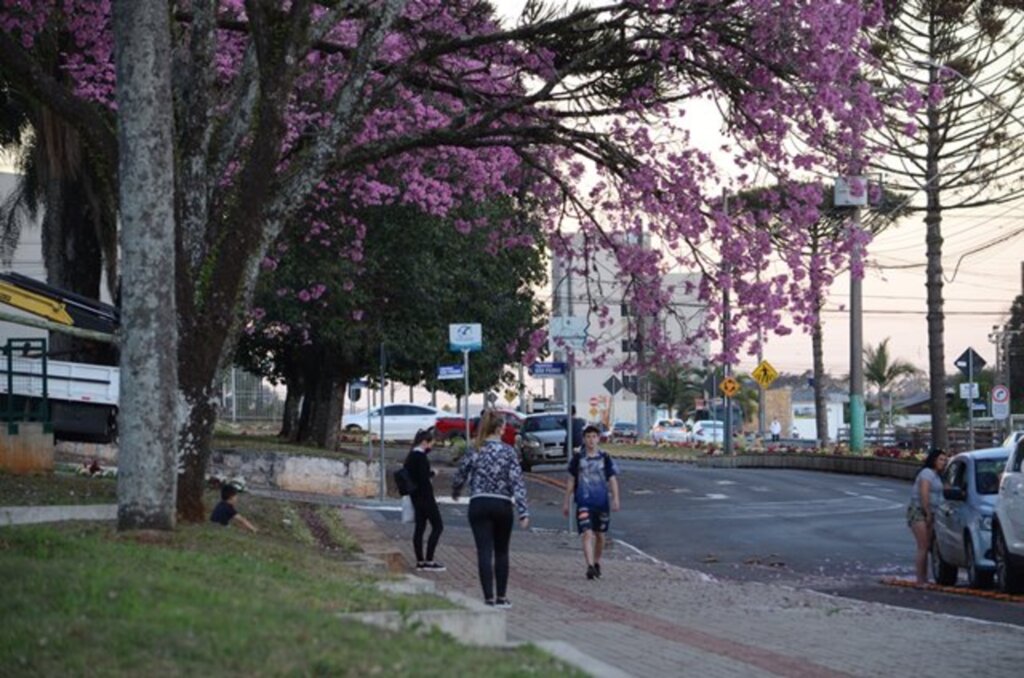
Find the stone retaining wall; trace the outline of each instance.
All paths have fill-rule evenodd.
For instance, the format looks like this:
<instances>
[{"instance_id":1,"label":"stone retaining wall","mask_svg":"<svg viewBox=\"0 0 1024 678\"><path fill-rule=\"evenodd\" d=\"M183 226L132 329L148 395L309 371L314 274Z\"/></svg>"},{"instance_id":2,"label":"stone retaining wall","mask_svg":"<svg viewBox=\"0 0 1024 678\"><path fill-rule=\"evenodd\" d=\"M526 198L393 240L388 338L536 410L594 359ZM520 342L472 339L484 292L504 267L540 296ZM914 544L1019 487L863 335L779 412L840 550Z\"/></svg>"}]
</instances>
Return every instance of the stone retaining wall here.
<instances>
[{"instance_id":1,"label":"stone retaining wall","mask_svg":"<svg viewBox=\"0 0 1024 678\"><path fill-rule=\"evenodd\" d=\"M220 449L211 453L208 471L211 475L220 475L230 478L241 476L248 486L349 497L370 498L377 496L379 484L379 463L356 460L341 460L264 451L241 451ZM85 461L94 459L109 464L117 464L117 446L86 443L62 443L57 445L58 453Z\"/></svg>"},{"instance_id":2,"label":"stone retaining wall","mask_svg":"<svg viewBox=\"0 0 1024 678\"><path fill-rule=\"evenodd\" d=\"M227 450L215 450L210 456L209 473L230 477L241 476L250 485L290 491L367 498L376 496L379 484L379 463L356 460L340 460L298 455L289 455L270 452L239 452Z\"/></svg>"},{"instance_id":3,"label":"stone retaining wall","mask_svg":"<svg viewBox=\"0 0 1024 678\"><path fill-rule=\"evenodd\" d=\"M888 477L907 480L913 480L920 468L920 462L874 457L835 455L807 455L783 454L745 454L729 456L713 456L695 459L691 462L700 467L715 468L770 468L807 470Z\"/></svg>"}]
</instances>

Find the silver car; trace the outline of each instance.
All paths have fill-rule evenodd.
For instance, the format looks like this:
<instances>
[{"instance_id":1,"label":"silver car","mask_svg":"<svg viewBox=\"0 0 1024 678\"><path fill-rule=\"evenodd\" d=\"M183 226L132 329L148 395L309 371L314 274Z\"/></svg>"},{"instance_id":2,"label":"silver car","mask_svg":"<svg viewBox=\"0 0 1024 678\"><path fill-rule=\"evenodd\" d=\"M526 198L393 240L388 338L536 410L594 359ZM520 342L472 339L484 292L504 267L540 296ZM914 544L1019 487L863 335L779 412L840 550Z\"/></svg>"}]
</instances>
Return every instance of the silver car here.
<instances>
[{"instance_id":1,"label":"silver car","mask_svg":"<svg viewBox=\"0 0 1024 678\"><path fill-rule=\"evenodd\" d=\"M545 412L527 415L524 419L516 439L516 447L519 452L523 471L529 471L535 464L550 463L568 463L565 446L567 418L565 413Z\"/></svg>"},{"instance_id":2,"label":"silver car","mask_svg":"<svg viewBox=\"0 0 1024 678\"><path fill-rule=\"evenodd\" d=\"M959 568L966 569L969 585L973 588L987 588L992 585L995 568L992 551L992 520L999 488L999 476L1006 463L1009 450L1001 447L978 450L959 454L951 459L944 473L944 498L935 512L935 537L932 548L932 573L937 584L955 585Z\"/></svg>"}]
</instances>

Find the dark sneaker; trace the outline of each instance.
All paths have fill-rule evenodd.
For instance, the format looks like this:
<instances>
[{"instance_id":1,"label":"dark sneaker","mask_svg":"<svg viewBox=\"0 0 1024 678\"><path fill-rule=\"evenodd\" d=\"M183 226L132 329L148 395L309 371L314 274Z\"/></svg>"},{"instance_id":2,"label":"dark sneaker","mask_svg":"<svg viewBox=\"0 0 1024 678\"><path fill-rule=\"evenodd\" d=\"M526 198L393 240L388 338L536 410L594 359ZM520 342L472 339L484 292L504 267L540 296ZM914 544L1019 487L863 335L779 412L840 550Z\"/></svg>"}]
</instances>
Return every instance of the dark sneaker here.
<instances>
[{"instance_id":1,"label":"dark sneaker","mask_svg":"<svg viewBox=\"0 0 1024 678\"><path fill-rule=\"evenodd\" d=\"M490 606L495 606L495 601L492 599L485 599L485 605Z\"/></svg>"},{"instance_id":2,"label":"dark sneaker","mask_svg":"<svg viewBox=\"0 0 1024 678\"><path fill-rule=\"evenodd\" d=\"M506 598L499 598L494 603L495 607L499 608L508 609L512 607L511 602Z\"/></svg>"},{"instance_id":3,"label":"dark sneaker","mask_svg":"<svg viewBox=\"0 0 1024 678\"><path fill-rule=\"evenodd\" d=\"M435 561L425 563L421 569L425 571L436 572L442 572L446 571L446 567L442 564Z\"/></svg>"},{"instance_id":4,"label":"dark sneaker","mask_svg":"<svg viewBox=\"0 0 1024 678\"><path fill-rule=\"evenodd\" d=\"M599 563L595 562L593 567L594 567L595 574L597 578L600 578L602 573L601 572L601 568Z\"/></svg>"},{"instance_id":5,"label":"dark sneaker","mask_svg":"<svg viewBox=\"0 0 1024 678\"><path fill-rule=\"evenodd\" d=\"M415 568L418 571L426 569L427 569L428 562L417 562Z\"/></svg>"},{"instance_id":6,"label":"dark sneaker","mask_svg":"<svg viewBox=\"0 0 1024 678\"><path fill-rule=\"evenodd\" d=\"M599 576L594 565L589 565L587 569L586 576L587 580L593 580Z\"/></svg>"}]
</instances>

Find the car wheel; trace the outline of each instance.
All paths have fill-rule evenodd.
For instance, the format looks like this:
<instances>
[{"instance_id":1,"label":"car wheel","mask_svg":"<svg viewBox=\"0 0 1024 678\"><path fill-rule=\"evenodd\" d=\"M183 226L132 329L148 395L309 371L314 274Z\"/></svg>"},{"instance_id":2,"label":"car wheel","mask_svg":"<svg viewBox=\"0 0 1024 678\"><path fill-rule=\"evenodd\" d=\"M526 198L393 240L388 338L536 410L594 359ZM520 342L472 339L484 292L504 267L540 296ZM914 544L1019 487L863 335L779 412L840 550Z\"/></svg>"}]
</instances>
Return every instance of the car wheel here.
<instances>
[{"instance_id":1,"label":"car wheel","mask_svg":"<svg viewBox=\"0 0 1024 678\"><path fill-rule=\"evenodd\" d=\"M1017 593L1024 589L1024 573L1019 569L1015 569L1009 559L1009 553L1000 528L993 531L993 551L996 568L995 577L997 588L1004 593Z\"/></svg>"},{"instance_id":2,"label":"car wheel","mask_svg":"<svg viewBox=\"0 0 1024 678\"><path fill-rule=\"evenodd\" d=\"M931 552L931 561L933 578L937 584L948 586L954 585L957 579L958 569L956 566L950 564L943 560L939 549L937 540L933 540Z\"/></svg>"},{"instance_id":3,"label":"car wheel","mask_svg":"<svg viewBox=\"0 0 1024 678\"><path fill-rule=\"evenodd\" d=\"M346 426L345 431L351 433L358 433L362 431L361 427L353 424L353 425Z\"/></svg>"},{"instance_id":4,"label":"car wheel","mask_svg":"<svg viewBox=\"0 0 1024 678\"><path fill-rule=\"evenodd\" d=\"M969 533L965 535L965 555L967 566L967 574L969 586L974 589L987 589L992 586L993 578L993 573L988 571L978 569L973 541Z\"/></svg>"}]
</instances>

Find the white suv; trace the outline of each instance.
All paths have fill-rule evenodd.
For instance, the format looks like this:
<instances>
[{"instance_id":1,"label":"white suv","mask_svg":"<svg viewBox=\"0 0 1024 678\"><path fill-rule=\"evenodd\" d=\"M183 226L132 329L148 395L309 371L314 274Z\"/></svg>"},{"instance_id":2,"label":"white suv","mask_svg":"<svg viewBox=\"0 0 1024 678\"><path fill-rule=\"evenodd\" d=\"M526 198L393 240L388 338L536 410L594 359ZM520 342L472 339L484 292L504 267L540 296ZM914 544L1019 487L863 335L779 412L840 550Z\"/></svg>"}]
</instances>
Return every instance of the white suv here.
<instances>
[{"instance_id":1,"label":"white suv","mask_svg":"<svg viewBox=\"0 0 1024 678\"><path fill-rule=\"evenodd\" d=\"M1024 440L1020 440L1008 458L1000 484L992 528L993 559L996 566L996 585L1002 591L1008 593L1024 591L1024 467Z\"/></svg>"}]
</instances>

